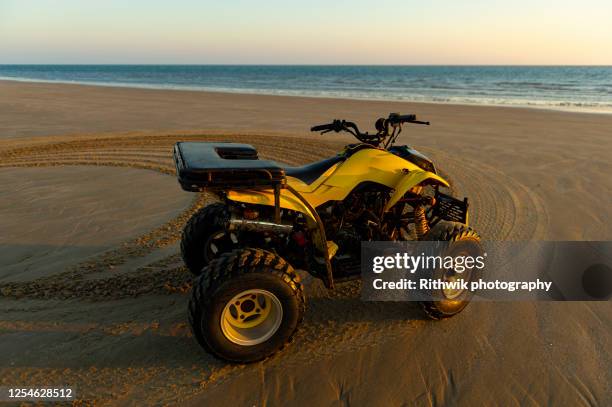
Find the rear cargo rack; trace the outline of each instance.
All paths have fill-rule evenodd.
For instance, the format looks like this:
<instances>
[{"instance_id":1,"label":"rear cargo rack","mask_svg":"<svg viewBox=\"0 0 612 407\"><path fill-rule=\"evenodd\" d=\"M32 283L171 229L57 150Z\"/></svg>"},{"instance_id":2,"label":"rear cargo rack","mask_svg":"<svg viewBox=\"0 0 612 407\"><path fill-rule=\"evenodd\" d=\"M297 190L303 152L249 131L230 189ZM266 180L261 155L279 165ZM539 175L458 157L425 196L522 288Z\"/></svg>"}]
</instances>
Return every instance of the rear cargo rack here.
<instances>
[{"instance_id":1,"label":"rear cargo rack","mask_svg":"<svg viewBox=\"0 0 612 407\"><path fill-rule=\"evenodd\" d=\"M232 143L183 142L178 142L174 147L174 159L179 182L184 190L194 192L201 191L206 188L251 188L264 187L273 188L276 184L285 184L285 171L274 162L267 160L259 160L257 151L252 145Z\"/></svg>"}]
</instances>

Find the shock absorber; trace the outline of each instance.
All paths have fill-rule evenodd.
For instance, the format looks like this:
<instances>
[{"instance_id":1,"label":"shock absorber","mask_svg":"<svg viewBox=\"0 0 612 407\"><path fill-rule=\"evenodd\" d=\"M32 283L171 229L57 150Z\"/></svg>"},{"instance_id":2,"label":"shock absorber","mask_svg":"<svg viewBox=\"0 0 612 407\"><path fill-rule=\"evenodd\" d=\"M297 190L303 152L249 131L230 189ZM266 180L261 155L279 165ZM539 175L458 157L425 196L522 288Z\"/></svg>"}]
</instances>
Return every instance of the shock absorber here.
<instances>
[{"instance_id":1,"label":"shock absorber","mask_svg":"<svg viewBox=\"0 0 612 407\"><path fill-rule=\"evenodd\" d=\"M429 231L429 226L424 205L419 204L414 207L414 212L413 210L414 218L415 232L418 240L421 240Z\"/></svg>"}]
</instances>

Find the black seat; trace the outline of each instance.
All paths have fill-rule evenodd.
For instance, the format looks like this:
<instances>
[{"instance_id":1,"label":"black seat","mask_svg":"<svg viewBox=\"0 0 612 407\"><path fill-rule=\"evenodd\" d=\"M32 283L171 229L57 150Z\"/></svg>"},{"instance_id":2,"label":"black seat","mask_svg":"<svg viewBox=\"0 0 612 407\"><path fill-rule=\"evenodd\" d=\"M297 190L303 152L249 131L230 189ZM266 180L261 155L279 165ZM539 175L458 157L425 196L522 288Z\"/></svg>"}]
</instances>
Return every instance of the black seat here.
<instances>
[{"instance_id":1,"label":"black seat","mask_svg":"<svg viewBox=\"0 0 612 407\"><path fill-rule=\"evenodd\" d=\"M284 167L285 175L297 178L307 184L310 184L320 177L322 174L335 164L345 160L345 157L337 155L333 157L299 167Z\"/></svg>"}]
</instances>

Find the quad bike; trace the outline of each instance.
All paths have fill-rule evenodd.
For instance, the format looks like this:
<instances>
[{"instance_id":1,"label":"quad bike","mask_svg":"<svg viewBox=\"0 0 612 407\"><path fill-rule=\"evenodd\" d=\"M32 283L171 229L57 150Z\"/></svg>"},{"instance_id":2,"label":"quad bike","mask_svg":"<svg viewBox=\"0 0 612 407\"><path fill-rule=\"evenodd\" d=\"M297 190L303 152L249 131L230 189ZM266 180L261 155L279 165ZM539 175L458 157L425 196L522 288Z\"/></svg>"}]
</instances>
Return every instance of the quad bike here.
<instances>
[{"instance_id":1,"label":"quad bike","mask_svg":"<svg viewBox=\"0 0 612 407\"><path fill-rule=\"evenodd\" d=\"M394 145L404 123L425 124L413 115L392 114L376 121L376 133L361 133L355 123L342 120L312 127L312 131L325 133L347 131L360 141L349 145L342 152L330 158L300 167L286 167L273 161L259 160L257 150L248 144L196 142L178 142L173 149L179 183L187 191L206 191L214 193L220 199L195 213L185 226L181 244L182 257L189 270L197 277L189 305L189 320L195 337L201 346L216 356L229 361L245 363L264 359L280 349L291 340L305 312L303 288L296 269L304 270L322 281L331 290L337 282L360 278L360 246L362 241L434 240L460 243L462 250L480 250L479 236L468 225L468 201L456 199L439 191L450 184L438 174L432 161L411 147ZM459 313L469 303L470 293L459 290L421 303L425 313L436 320ZM443 274L442 278L453 279L452 275Z\"/></svg>"}]
</instances>

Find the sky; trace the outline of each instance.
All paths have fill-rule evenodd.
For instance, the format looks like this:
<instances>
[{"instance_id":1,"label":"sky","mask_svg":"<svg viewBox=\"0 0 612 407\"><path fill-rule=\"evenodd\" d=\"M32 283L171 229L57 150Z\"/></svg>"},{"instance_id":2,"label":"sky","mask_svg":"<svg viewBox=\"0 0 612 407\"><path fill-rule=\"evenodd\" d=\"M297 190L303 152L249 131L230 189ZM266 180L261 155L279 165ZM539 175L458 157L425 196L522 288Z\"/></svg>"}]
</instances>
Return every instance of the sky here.
<instances>
[{"instance_id":1,"label":"sky","mask_svg":"<svg viewBox=\"0 0 612 407\"><path fill-rule=\"evenodd\" d=\"M306 0L300 2L289 0L176 0L172 1L118 0L91 1L75 0L0 0L0 64L298 64L429 64L612 65L612 0Z\"/></svg>"}]
</instances>

